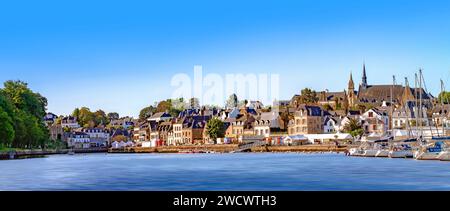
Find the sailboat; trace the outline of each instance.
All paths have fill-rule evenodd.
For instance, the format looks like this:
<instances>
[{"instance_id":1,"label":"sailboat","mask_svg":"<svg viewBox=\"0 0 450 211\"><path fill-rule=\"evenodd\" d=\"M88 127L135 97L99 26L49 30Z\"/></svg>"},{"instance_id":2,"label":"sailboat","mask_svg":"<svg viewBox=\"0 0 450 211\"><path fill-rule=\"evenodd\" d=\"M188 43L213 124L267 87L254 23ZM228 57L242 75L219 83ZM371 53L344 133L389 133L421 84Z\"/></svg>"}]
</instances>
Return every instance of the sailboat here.
<instances>
[{"instance_id":1,"label":"sailboat","mask_svg":"<svg viewBox=\"0 0 450 211\"><path fill-rule=\"evenodd\" d=\"M387 157L392 158L412 158L413 156L413 152L411 146L411 144L417 141L417 139L413 138L411 138L411 130L408 117L410 113L409 111L408 113L409 108L409 104L405 102L404 106L406 118L406 125L408 132L408 137L405 139L397 141L393 141L390 145L389 149L388 150ZM391 119L393 115L393 110L392 87L391 90L391 104L392 102L391 111ZM407 78L405 76L405 89L409 89L409 83ZM395 81L395 75L393 78L393 85L395 86L396 82Z\"/></svg>"},{"instance_id":2,"label":"sailboat","mask_svg":"<svg viewBox=\"0 0 450 211\"><path fill-rule=\"evenodd\" d=\"M440 152L437 158L442 161L450 161L450 147L446 145L445 149ZM445 126L446 128L444 118L446 114L446 112L444 112L444 106L443 97L441 97L441 113L440 111L441 117L441 122L443 137L446 137ZM445 91L444 84L442 80L441 81L441 93L444 93ZM449 138L445 139L442 140L450 140ZM448 103L447 101L446 103Z\"/></svg>"},{"instance_id":3,"label":"sailboat","mask_svg":"<svg viewBox=\"0 0 450 211\"><path fill-rule=\"evenodd\" d=\"M427 139L422 139L423 135L422 130L422 120L420 120L420 138L421 144L418 149L414 152L414 158L418 160L439 160L438 156L442 153L441 152L445 151L444 148L445 144L444 143L445 140L450 140L450 137L448 137L444 136L445 132L443 130L443 136L434 137L432 133L432 135L431 139L425 140ZM420 118L423 114L422 107L422 85L423 79L422 70L419 70L419 89L420 93L419 102L419 112ZM443 91L443 83L441 80L441 91Z\"/></svg>"},{"instance_id":4,"label":"sailboat","mask_svg":"<svg viewBox=\"0 0 450 211\"><path fill-rule=\"evenodd\" d=\"M443 151L441 151L437 157L437 159L439 159L441 161L450 161L450 149L448 148Z\"/></svg>"}]
</instances>

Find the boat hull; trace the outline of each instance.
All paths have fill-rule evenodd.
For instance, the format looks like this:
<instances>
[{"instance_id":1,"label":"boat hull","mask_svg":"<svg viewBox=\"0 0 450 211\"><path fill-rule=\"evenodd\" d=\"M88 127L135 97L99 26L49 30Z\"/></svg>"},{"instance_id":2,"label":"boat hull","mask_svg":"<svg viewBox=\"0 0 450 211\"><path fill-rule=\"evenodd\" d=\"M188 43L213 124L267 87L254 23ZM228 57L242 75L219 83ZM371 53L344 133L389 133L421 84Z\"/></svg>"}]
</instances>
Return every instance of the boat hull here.
<instances>
[{"instance_id":1,"label":"boat hull","mask_svg":"<svg viewBox=\"0 0 450 211\"><path fill-rule=\"evenodd\" d=\"M378 151L375 156L376 157L388 157L389 155L389 150L378 150Z\"/></svg>"},{"instance_id":2,"label":"boat hull","mask_svg":"<svg viewBox=\"0 0 450 211\"><path fill-rule=\"evenodd\" d=\"M439 160L442 161L450 161L450 152L446 151L442 152L441 152L438 157Z\"/></svg>"},{"instance_id":3,"label":"boat hull","mask_svg":"<svg viewBox=\"0 0 450 211\"><path fill-rule=\"evenodd\" d=\"M413 152L410 150L406 150L392 151L392 149L389 153L389 157L392 158L412 158L413 156Z\"/></svg>"},{"instance_id":4,"label":"boat hull","mask_svg":"<svg viewBox=\"0 0 450 211\"><path fill-rule=\"evenodd\" d=\"M377 150L367 149L369 150L365 150L363 156L366 157L375 157L378 152L378 150Z\"/></svg>"},{"instance_id":5,"label":"boat hull","mask_svg":"<svg viewBox=\"0 0 450 211\"><path fill-rule=\"evenodd\" d=\"M439 153L437 152L418 152L418 151L414 153L414 158L417 160L439 160L438 155L439 157Z\"/></svg>"},{"instance_id":6,"label":"boat hull","mask_svg":"<svg viewBox=\"0 0 450 211\"><path fill-rule=\"evenodd\" d=\"M361 149L356 148L353 148L349 149L348 155L351 156L361 156L363 155L363 151L359 150Z\"/></svg>"}]
</instances>

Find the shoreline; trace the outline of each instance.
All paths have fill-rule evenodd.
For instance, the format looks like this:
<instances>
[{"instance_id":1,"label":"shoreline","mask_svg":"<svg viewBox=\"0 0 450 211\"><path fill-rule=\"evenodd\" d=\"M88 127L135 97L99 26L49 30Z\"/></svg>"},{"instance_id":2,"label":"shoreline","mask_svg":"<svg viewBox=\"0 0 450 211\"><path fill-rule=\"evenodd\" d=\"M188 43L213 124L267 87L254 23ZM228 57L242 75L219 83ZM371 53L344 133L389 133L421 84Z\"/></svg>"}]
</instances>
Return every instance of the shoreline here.
<instances>
[{"instance_id":1,"label":"shoreline","mask_svg":"<svg viewBox=\"0 0 450 211\"><path fill-rule=\"evenodd\" d=\"M88 149L72 149L74 150L66 149L48 149L44 150L40 149L26 149L7 151L0 152L0 160L25 159L30 158L34 158L48 155L63 154L67 154L71 151L75 152L76 153L101 153L108 152L108 148L90 148Z\"/></svg>"},{"instance_id":2,"label":"shoreline","mask_svg":"<svg viewBox=\"0 0 450 211\"><path fill-rule=\"evenodd\" d=\"M166 146L145 148L139 147L131 147L115 149L112 148L108 149L108 153L233 153L239 151L239 146L236 144L231 144L229 145L195 145L173 146ZM253 147L245 151L242 151L242 153L249 152L298 152L311 153L318 152L316 153L327 152L335 152L339 153L344 152L348 150L350 146L342 145L344 146L326 145L302 145L298 146L261 146Z\"/></svg>"},{"instance_id":3,"label":"shoreline","mask_svg":"<svg viewBox=\"0 0 450 211\"><path fill-rule=\"evenodd\" d=\"M49 149L45 150L35 149L29 149L6 151L0 152L0 160L23 159L41 157L48 155L63 154L67 154L71 151L75 153L233 153L239 151L239 145L235 144L229 144L227 145L195 145L173 146L147 147L131 147L115 149L111 148L100 148L78 149L68 150L70 149ZM261 146L253 147L245 151L239 153L254 153L271 152L275 153L280 152L315 153L333 152L338 153L344 152L348 150L349 146L321 145L302 145L298 146Z\"/></svg>"}]
</instances>

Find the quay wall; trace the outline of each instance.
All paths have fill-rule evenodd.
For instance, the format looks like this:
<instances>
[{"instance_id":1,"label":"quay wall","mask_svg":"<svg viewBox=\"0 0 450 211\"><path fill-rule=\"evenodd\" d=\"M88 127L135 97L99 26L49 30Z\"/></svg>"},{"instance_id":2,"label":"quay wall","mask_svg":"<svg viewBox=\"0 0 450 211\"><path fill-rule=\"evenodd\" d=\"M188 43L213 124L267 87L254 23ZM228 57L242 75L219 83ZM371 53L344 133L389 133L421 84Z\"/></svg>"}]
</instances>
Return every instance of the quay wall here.
<instances>
[{"instance_id":1,"label":"quay wall","mask_svg":"<svg viewBox=\"0 0 450 211\"><path fill-rule=\"evenodd\" d=\"M236 144L228 144L226 145L194 145L172 146L149 147L146 148L140 147L131 147L115 149L110 148L107 152L114 153L172 153L193 152L198 152L202 151L204 152L208 151L221 152L226 153L224 152L229 152L234 151L238 149L238 145Z\"/></svg>"},{"instance_id":2,"label":"quay wall","mask_svg":"<svg viewBox=\"0 0 450 211\"><path fill-rule=\"evenodd\" d=\"M224 145L194 145L172 146L148 147L144 148L140 147L129 147L125 148L115 149L110 148L108 151L110 153L172 153L195 152L203 152L212 151L222 153L237 151L240 147L236 144L228 144ZM349 149L349 146L323 145L302 145L298 146L265 146L253 147L249 150L252 152L331 152L344 152Z\"/></svg>"},{"instance_id":3,"label":"quay wall","mask_svg":"<svg viewBox=\"0 0 450 211\"><path fill-rule=\"evenodd\" d=\"M250 148L252 152L331 152L344 152L349 149L348 148L347 146L326 145L301 145L297 146L262 146Z\"/></svg>"},{"instance_id":4,"label":"quay wall","mask_svg":"<svg viewBox=\"0 0 450 211\"><path fill-rule=\"evenodd\" d=\"M42 156L56 154L67 154L69 151L69 149L44 149L46 150L38 149L23 149L19 150L7 151L0 152L0 159L25 158L29 157ZM93 153L102 152L106 152L109 150L106 148L89 148L87 149L73 149L72 151L76 153Z\"/></svg>"}]
</instances>

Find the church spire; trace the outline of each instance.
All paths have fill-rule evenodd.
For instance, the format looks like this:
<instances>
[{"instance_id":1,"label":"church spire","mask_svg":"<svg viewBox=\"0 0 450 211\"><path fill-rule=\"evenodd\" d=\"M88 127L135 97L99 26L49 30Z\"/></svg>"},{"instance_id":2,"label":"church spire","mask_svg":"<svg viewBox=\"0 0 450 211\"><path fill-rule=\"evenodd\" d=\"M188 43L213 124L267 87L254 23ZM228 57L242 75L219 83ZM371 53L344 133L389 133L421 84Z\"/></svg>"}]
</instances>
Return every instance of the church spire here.
<instances>
[{"instance_id":1,"label":"church spire","mask_svg":"<svg viewBox=\"0 0 450 211\"><path fill-rule=\"evenodd\" d=\"M348 84L348 90L351 91L349 90L353 91L354 89L354 82L352 76L352 71L350 74L350 78Z\"/></svg>"},{"instance_id":2,"label":"church spire","mask_svg":"<svg viewBox=\"0 0 450 211\"><path fill-rule=\"evenodd\" d=\"M367 83L367 78L366 74L365 61L363 64L363 71L362 82L361 84L363 88L367 88L368 84Z\"/></svg>"}]
</instances>

